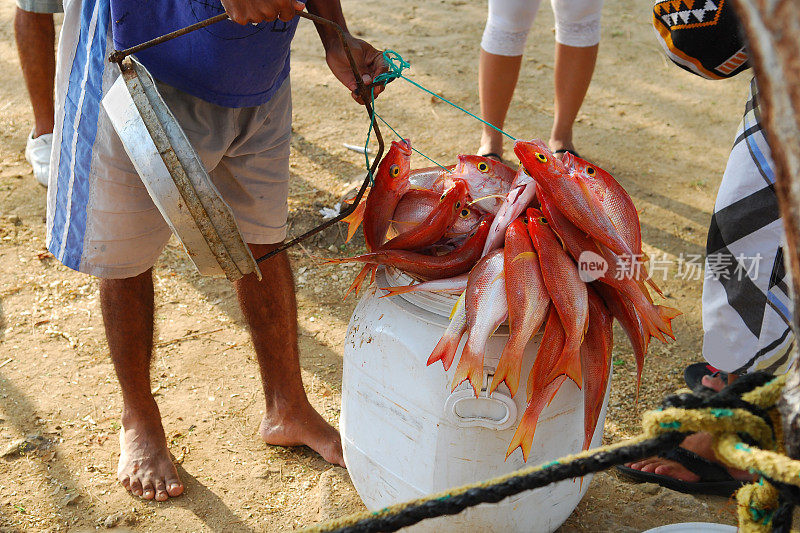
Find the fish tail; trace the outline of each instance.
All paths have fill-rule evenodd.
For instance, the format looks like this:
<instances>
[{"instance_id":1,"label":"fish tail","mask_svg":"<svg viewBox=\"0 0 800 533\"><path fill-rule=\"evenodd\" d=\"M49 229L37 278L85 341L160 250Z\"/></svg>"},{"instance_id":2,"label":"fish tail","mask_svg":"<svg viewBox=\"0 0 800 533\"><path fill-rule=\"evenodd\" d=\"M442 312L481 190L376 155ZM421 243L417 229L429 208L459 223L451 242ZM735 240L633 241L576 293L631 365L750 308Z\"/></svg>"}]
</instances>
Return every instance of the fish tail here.
<instances>
[{"instance_id":1,"label":"fish tail","mask_svg":"<svg viewBox=\"0 0 800 533\"><path fill-rule=\"evenodd\" d=\"M452 335L445 333L439 341L429 357L426 363L429 366L437 361L442 361L445 372L449 369L453 362L460 342L461 336Z\"/></svg>"},{"instance_id":2,"label":"fish tail","mask_svg":"<svg viewBox=\"0 0 800 533\"><path fill-rule=\"evenodd\" d=\"M526 409L507 449L506 460L517 448L521 448L523 456L523 460L527 462L530 452L534 435L537 427L539 417L546 404L546 400L553 397L558 389L565 379L565 376L559 376L549 384L542 389L536 390L528 402Z\"/></svg>"},{"instance_id":3,"label":"fish tail","mask_svg":"<svg viewBox=\"0 0 800 533\"><path fill-rule=\"evenodd\" d=\"M516 394L519 386L523 351L525 345L519 346L515 339L510 338L507 343L502 353L490 387L488 391L490 395L504 380L508 387L512 397Z\"/></svg>"},{"instance_id":4,"label":"fish tail","mask_svg":"<svg viewBox=\"0 0 800 533\"><path fill-rule=\"evenodd\" d=\"M674 308L659 305L657 307L659 315L663 322L665 327L661 330L675 340L675 337L673 333L671 321L678 316L682 314L682 312Z\"/></svg>"},{"instance_id":5,"label":"fish tail","mask_svg":"<svg viewBox=\"0 0 800 533\"><path fill-rule=\"evenodd\" d=\"M507 449L506 460L518 448L522 449L523 460L527 462L530 452L539 416L544 405L543 401L533 401L540 398L536 398L527 404L528 405Z\"/></svg>"},{"instance_id":6,"label":"fish tail","mask_svg":"<svg viewBox=\"0 0 800 533\"><path fill-rule=\"evenodd\" d=\"M580 360L580 344L575 342L573 346L570 345L569 337L555 366L551 371L546 381L551 382L558 376L563 374L577 384L579 390L582 386L582 374Z\"/></svg>"},{"instance_id":7,"label":"fish tail","mask_svg":"<svg viewBox=\"0 0 800 533\"><path fill-rule=\"evenodd\" d=\"M469 381L477 398L481 389L483 374L483 353L479 354L472 351L467 343L462 352L453 380L451 390L453 390L464 381Z\"/></svg>"},{"instance_id":8,"label":"fish tail","mask_svg":"<svg viewBox=\"0 0 800 533\"><path fill-rule=\"evenodd\" d=\"M381 287L380 289L388 293L379 297L382 298L403 294L416 291L416 287L420 284L414 284L410 285L393 287Z\"/></svg>"}]
</instances>

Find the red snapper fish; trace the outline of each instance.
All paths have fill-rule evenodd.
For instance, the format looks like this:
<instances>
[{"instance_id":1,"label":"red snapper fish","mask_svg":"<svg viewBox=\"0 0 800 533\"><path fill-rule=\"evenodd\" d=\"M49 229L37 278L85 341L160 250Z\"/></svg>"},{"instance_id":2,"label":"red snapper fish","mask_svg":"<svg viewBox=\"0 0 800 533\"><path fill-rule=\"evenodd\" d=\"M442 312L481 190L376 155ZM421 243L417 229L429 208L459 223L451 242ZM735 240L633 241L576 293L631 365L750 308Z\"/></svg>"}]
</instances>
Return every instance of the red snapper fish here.
<instances>
[{"instance_id":1,"label":"red snapper fish","mask_svg":"<svg viewBox=\"0 0 800 533\"><path fill-rule=\"evenodd\" d=\"M380 248L387 250L393 249L418 250L432 245L444 237L446 232L458 218L466 203L468 190L466 183L462 180L455 180L450 188L441 195L439 202L424 220L416 226L400 234L383 244Z\"/></svg>"},{"instance_id":2,"label":"red snapper fish","mask_svg":"<svg viewBox=\"0 0 800 533\"><path fill-rule=\"evenodd\" d=\"M551 380L548 377L556 366L563 350L565 335L563 328L556 312L551 306L539 348L527 382L527 405L519 424L508 447L506 458L517 448L521 448L524 461L528 459L533 439L541 412L547 404L551 401L567 377L563 374Z\"/></svg>"},{"instance_id":3,"label":"red snapper fish","mask_svg":"<svg viewBox=\"0 0 800 533\"><path fill-rule=\"evenodd\" d=\"M611 313L619 322L626 334L633 349L637 368L636 402L638 403L642 372L651 334L646 333L643 325L631 300L625 297L619 292L610 286L603 283L596 282L591 284L595 290L602 298Z\"/></svg>"},{"instance_id":4,"label":"red snapper fish","mask_svg":"<svg viewBox=\"0 0 800 533\"><path fill-rule=\"evenodd\" d=\"M529 208L526 213L527 227L540 261L542 278L566 333L564 348L558 364L549 377L551 380L561 373L565 374L581 388L581 374L579 353L588 322L588 299L586 285L580 278L577 266L564 250L541 212L537 209Z\"/></svg>"},{"instance_id":5,"label":"red snapper fish","mask_svg":"<svg viewBox=\"0 0 800 533\"><path fill-rule=\"evenodd\" d=\"M411 170L410 173L409 180L413 189L423 189L432 190L436 184L454 169L455 165L451 165L446 167L429 167Z\"/></svg>"},{"instance_id":6,"label":"red snapper fish","mask_svg":"<svg viewBox=\"0 0 800 533\"><path fill-rule=\"evenodd\" d=\"M383 244L395 209L401 198L411 187L409 180L411 149L411 144L409 140L393 141L390 149L381 162L374 178L374 182L366 201L363 221L365 242L369 251L375 251Z\"/></svg>"},{"instance_id":7,"label":"red snapper fish","mask_svg":"<svg viewBox=\"0 0 800 533\"><path fill-rule=\"evenodd\" d=\"M465 300L465 293L462 293L454 307L450 317L450 323L429 357L426 364L429 366L437 361L442 361L443 367L446 372L453 363L461 339L467 330L467 318Z\"/></svg>"},{"instance_id":8,"label":"red snapper fish","mask_svg":"<svg viewBox=\"0 0 800 533\"><path fill-rule=\"evenodd\" d=\"M681 314L677 309L653 304L639 282L630 274L629 269L619 257L606 247L597 243L571 222L558 210L549 195L540 189L537 194L544 214L551 227L559 236L570 254L577 262L585 252L590 252L608 265L608 270L598 277L597 280L614 288L626 299L626 304L632 305L645 331L645 347L651 335L666 343L665 334L674 339L671 320Z\"/></svg>"},{"instance_id":9,"label":"red snapper fish","mask_svg":"<svg viewBox=\"0 0 800 533\"><path fill-rule=\"evenodd\" d=\"M509 314L505 290L504 259L503 250L496 250L478 261L470 272L465 297L468 332L468 336L456 369L452 385L452 391L463 381L469 381L477 398L482 385L485 347L489 338Z\"/></svg>"},{"instance_id":10,"label":"red snapper fish","mask_svg":"<svg viewBox=\"0 0 800 533\"><path fill-rule=\"evenodd\" d=\"M469 271L479 258L491 223L491 215L486 215L474 234L465 241L459 248L440 256L433 256L406 250L381 250L349 258L329 259L327 263L339 263L358 262L391 266L412 274L429 279L445 278L459 275Z\"/></svg>"},{"instance_id":11,"label":"red snapper fish","mask_svg":"<svg viewBox=\"0 0 800 533\"><path fill-rule=\"evenodd\" d=\"M501 206L496 215L484 248L483 255L501 246L509 224L522 214L527 207L536 198L536 183L525 173L524 168L520 167L509 191L505 197Z\"/></svg>"},{"instance_id":12,"label":"red snapper fish","mask_svg":"<svg viewBox=\"0 0 800 533\"><path fill-rule=\"evenodd\" d=\"M421 224L442 201L442 194L430 190L412 189L402 197L395 210L392 220L392 227L398 233L407 231ZM445 231L444 238L451 238L465 235L471 232L479 223L481 215L477 209L462 203L458 216L451 226Z\"/></svg>"},{"instance_id":13,"label":"red snapper fish","mask_svg":"<svg viewBox=\"0 0 800 533\"><path fill-rule=\"evenodd\" d=\"M551 153L546 145L539 140L532 141L517 141L514 146L514 150L528 173L537 183L554 201L561 212L574 224L619 255L633 258L634 254L598 201L584 182L568 172L565 166Z\"/></svg>"},{"instance_id":14,"label":"red snapper fish","mask_svg":"<svg viewBox=\"0 0 800 533\"><path fill-rule=\"evenodd\" d=\"M391 215L394 211L401 198L410 188L409 175L410 171L411 143L407 138L399 142L393 141L391 147L382 160L374 177L374 182L365 203L363 214L363 232L367 248L370 252L376 250L384 243L391 219ZM376 266L367 264L360 271L345 294L345 299L353 290L357 294L366 276L370 274L374 277Z\"/></svg>"},{"instance_id":15,"label":"red snapper fish","mask_svg":"<svg viewBox=\"0 0 800 533\"><path fill-rule=\"evenodd\" d=\"M496 214L502 204L502 199L496 196L506 196L517 173L514 169L503 163L490 158L474 155L458 155L458 162L452 172L444 177L445 184L450 179L460 178L467 182L470 196L478 207L487 212Z\"/></svg>"},{"instance_id":16,"label":"red snapper fish","mask_svg":"<svg viewBox=\"0 0 800 533\"><path fill-rule=\"evenodd\" d=\"M562 161L568 169L586 183L591 191L595 195L624 240L635 254L646 261L646 257L642 251L642 244L640 220L633 201L627 192L607 171L580 158L570 153L566 153ZM647 274L642 264L643 277L647 282L659 295L663 297L661 290Z\"/></svg>"},{"instance_id":17,"label":"red snapper fish","mask_svg":"<svg viewBox=\"0 0 800 533\"><path fill-rule=\"evenodd\" d=\"M611 360L613 344L613 318L599 296L589 286L588 290L589 304L589 326L580 353L582 374L585 378L583 387L584 399L584 437L583 450L589 449L602 408L610 374Z\"/></svg>"},{"instance_id":18,"label":"red snapper fish","mask_svg":"<svg viewBox=\"0 0 800 533\"><path fill-rule=\"evenodd\" d=\"M504 380L512 396L516 394L519 384L522 363L525 347L539 329L545 317L550 301L540 270L538 258L522 219L518 218L507 227L504 252L506 298L508 305L508 319L510 335L502 353L489 390L490 395Z\"/></svg>"}]
</instances>

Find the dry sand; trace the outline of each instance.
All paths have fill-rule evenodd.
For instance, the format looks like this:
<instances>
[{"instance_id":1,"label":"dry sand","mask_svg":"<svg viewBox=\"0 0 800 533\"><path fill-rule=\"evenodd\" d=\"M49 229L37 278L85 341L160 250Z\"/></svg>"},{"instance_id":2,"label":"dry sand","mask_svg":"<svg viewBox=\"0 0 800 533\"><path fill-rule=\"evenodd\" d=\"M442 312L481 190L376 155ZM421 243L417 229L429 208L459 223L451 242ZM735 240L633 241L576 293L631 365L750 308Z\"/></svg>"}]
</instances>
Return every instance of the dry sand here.
<instances>
[{"instance_id":1,"label":"dry sand","mask_svg":"<svg viewBox=\"0 0 800 533\"><path fill-rule=\"evenodd\" d=\"M96 280L65 269L44 251L45 190L36 184L22 154L32 120L13 41L13 4L0 6L0 214L0 451L29 434L48 439L40 452L0 458L0 531L80 530L114 525L143 530L279 531L298 527L364 509L344 469L333 468L309 450L266 447L256 436L262 397L252 350L232 288L226 281L200 278L178 245L172 242L156 265L157 341L152 384L165 420L168 439L187 489L185 496L166 503L144 503L128 495L115 479L120 398L104 339ZM640 210L646 252L671 259L702 253L715 194L744 104L748 74L726 82L705 81L675 67L664 59L652 32L648 1L607 0L597 72L576 126L574 142L583 155L612 172L630 192ZM343 148L342 143L362 144L367 126L365 115L326 69L314 28L301 21L293 52L294 132L292 156L291 234L320 222L319 207L332 205L363 176L363 157ZM477 110L476 62L486 3L449 0L390 2L343 1L351 30L379 47L396 49L413 64L407 75L469 109ZM360 242L343 246L341 228L334 228L291 253L298 280L303 377L312 403L332 423L338 423L343 335L355 302L340 299L352 276L353 269L321 265L311 257L357 252ZM663 285L671 304L685 312L676 322L677 343L651 346L638 409L633 400L635 366L625 337L618 330L613 386L605 439L615 441L637 433L640 414L682 384L682 367L701 358L700 280L676 280L674 266ZM734 523L736 505L722 498L696 498L626 483L611 472L599 475L563 531L637 531L665 523L694 520ZM422 151L445 164L477 148L479 129L475 122L398 79L379 100L378 111ZM553 23L551 10L544 5L529 40L518 88L506 129L521 138L547 137L552 119Z\"/></svg>"}]
</instances>

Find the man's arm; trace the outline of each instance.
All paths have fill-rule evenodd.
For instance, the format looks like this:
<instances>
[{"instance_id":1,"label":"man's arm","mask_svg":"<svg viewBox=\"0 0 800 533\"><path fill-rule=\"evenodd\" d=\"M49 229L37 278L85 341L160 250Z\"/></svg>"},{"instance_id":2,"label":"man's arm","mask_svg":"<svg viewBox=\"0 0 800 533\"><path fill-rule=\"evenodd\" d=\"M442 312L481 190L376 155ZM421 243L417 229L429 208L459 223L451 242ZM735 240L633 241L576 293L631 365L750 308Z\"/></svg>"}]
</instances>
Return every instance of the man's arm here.
<instances>
[{"instance_id":1,"label":"man's arm","mask_svg":"<svg viewBox=\"0 0 800 533\"><path fill-rule=\"evenodd\" d=\"M239 24L258 23L264 21L271 21L279 18L283 21L287 22L291 20L295 17L297 11L302 11L305 7L303 3L297 0L220 0L223 6L230 19Z\"/></svg>"},{"instance_id":2,"label":"man's arm","mask_svg":"<svg viewBox=\"0 0 800 533\"><path fill-rule=\"evenodd\" d=\"M341 26L345 33L345 39L351 51L354 60L362 76L362 81L368 85L378 74L389 71L381 53L368 43L349 34L341 6L340 0L307 0L306 5L308 12L327 19ZM357 85L347 57L336 30L325 24L315 24L326 53L326 60L332 72L351 92L354 99L358 102L363 104L361 97L356 93ZM378 86L373 89L375 97L383 91L383 86Z\"/></svg>"}]
</instances>

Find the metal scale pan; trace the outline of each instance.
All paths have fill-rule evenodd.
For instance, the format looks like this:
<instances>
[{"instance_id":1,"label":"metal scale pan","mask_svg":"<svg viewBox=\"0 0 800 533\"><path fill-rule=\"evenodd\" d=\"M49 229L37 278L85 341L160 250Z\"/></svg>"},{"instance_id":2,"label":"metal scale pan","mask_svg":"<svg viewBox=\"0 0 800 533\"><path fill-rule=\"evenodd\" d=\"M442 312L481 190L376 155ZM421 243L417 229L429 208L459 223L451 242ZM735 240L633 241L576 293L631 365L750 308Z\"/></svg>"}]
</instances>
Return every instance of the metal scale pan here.
<instances>
[{"instance_id":1,"label":"metal scale pan","mask_svg":"<svg viewBox=\"0 0 800 533\"><path fill-rule=\"evenodd\" d=\"M261 274L248 246L244 243L230 207L222 198L188 139L156 88L154 81L147 69L132 57L128 57L120 63L121 74L104 97L102 103L133 164L155 204L201 274L209 276L224 276L233 281L255 271L260 280Z\"/></svg>"}]
</instances>

